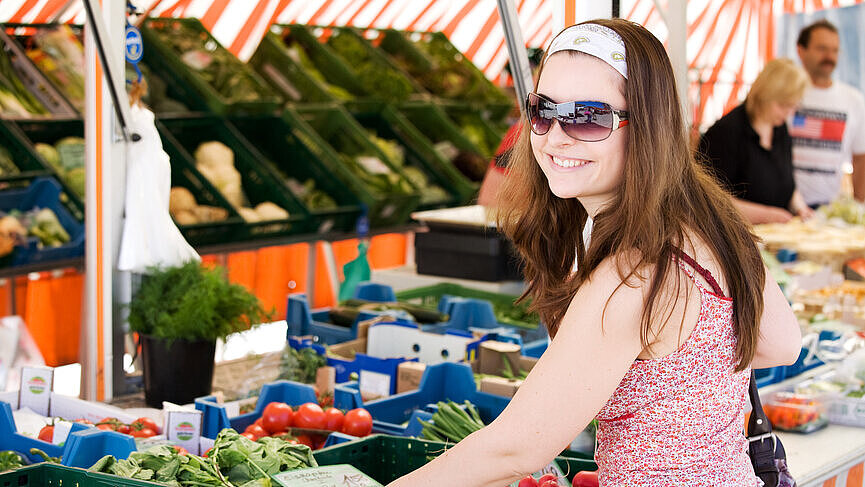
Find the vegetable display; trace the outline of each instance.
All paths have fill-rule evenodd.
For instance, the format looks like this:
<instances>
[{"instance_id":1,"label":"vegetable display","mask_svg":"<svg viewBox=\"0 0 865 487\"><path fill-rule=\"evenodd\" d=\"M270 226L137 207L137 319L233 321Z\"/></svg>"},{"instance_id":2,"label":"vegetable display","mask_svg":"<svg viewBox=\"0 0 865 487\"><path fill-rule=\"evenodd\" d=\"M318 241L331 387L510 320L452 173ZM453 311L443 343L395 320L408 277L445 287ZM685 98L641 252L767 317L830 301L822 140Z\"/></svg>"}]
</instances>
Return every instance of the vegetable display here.
<instances>
[{"instance_id":1,"label":"vegetable display","mask_svg":"<svg viewBox=\"0 0 865 487\"><path fill-rule=\"evenodd\" d=\"M289 32L283 39L283 43L285 44L288 56L297 64L302 67L305 73L323 85L326 90L337 100L349 100L354 99L353 95L342 87L329 82L316 66L304 49L302 45L291 37Z\"/></svg>"},{"instance_id":2,"label":"vegetable display","mask_svg":"<svg viewBox=\"0 0 865 487\"><path fill-rule=\"evenodd\" d=\"M83 45L71 28L66 23L53 27L39 29L32 38L33 43L28 43L26 50L27 55L40 70L79 112L83 114L85 110L84 63L84 52Z\"/></svg>"},{"instance_id":3,"label":"vegetable display","mask_svg":"<svg viewBox=\"0 0 865 487\"><path fill-rule=\"evenodd\" d=\"M85 197L86 176L84 162L85 140L81 137L71 136L62 138L53 145L40 142L34 143L34 149L57 173L60 178L68 185L73 192L81 198Z\"/></svg>"},{"instance_id":4,"label":"vegetable display","mask_svg":"<svg viewBox=\"0 0 865 487\"><path fill-rule=\"evenodd\" d=\"M321 210L334 209L338 206L335 200L325 192L317 188L314 179L308 179L301 183L297 179L290 178L286 180L286 184L295 196L310 210Z\"/></svg>"},{"instance_id":5,"label":"vegetable display","mask_svg":"<svg viewBox=\"0 0 865 487\"><path fill-rule=\"evenodd\" d=\"M808 433L824 427L828 422L822 411L822 405L811 397L793 393L775 393L771 400L766 402L763 407L767 417L774 428L781 430Z\"/></svg>"},{"instance_id":6,"label":"vegetable display","mask_svg":"<svg viewBox=\"0 0 865 487\"><path fill-rule=\"evenodd\" d=\"M390 311L407 312L417 322L423 324L431 324L444 322L448 320L448 315L425 307L409 303L395 302L378 302L359 299L350 299L342 302L337 306L330 310L329 315L333 323L342 326L351 326L362 311L372 311L379 312Z\"/></svg>"},{"instance_id":7,"label":"vegetable display","mask_svg":"<svg viewBox=\"0 0 865 487\"><path fill-rule=\"evenodd\" d=\"M0 116L9 117L32 118L36 116L49 115L48 111L40 101L33 96L20 80L5 49L0 49Z\"/></svg>"},{"instance_id":8,"label":"vegetable display","mask_svg":"<svg viewBox=\"0 0 865 487\"><path fill-rule=\"evenodd\" d=\"M471 68L469 60L442 35L424 35L413 43L433 62L433 69L417 75L412 74L420 79L427 89L446 98L450 98L494 102L508 101L506 96L485 79L482 74Z\"/></svg>"},{"instance_id":9,"label":"vegetable display","mask_svg":"<svg viewBox=\"0 0 865 487\"><path fill-rule=\"evenodd\" d=\"M4 216L0 217L0 236L3 242L0 246L0 256L11 253L15 245L25 245L27 237L37 237L39 248L49 248L60 247L70 241L70 236L60 223L56 215L50 208L35 208L25 213L14 209Z\"/></svg>"},{"instance_id":10,"label":"vegetable display","mask_svg":"<svg viewBox=\"0 0 865 487\"><path fill-rule=\"evenodd\" d=\"M162 445L151 448L143 452L134 452L125 460L117 460L111 455L102 458L91 467L91 471L108 473L127 478L160 482L172 486L271 487L270 476L290 470L318 466L308 446L290 443L276 438L263 438L256 442L228 428L219 432L213 446L204 457L189 454L170 446Z\"/></svg>"},{"instance_id":11,"label":"vegetable display","mask_svg":"<svg viewBox=\"0 0 865 487\"><path fill-rule=\"evenodd\" d=\"M224 98L226 103L250 102L273 96L273 92L253 75L252 71L227 50L212 39L198 24L178 21L155 21L147 24L175 53L181 61Z\"/></svg>"},{"instance_id":12,"label":"vegetable display","mask_svg":"<svg viewBox=\"0 0 865 487\"><path fill-rule=\"evenodd\" d=\"M318 404L312 402L303 404L294 409L290 405L280 402L270 402L264 409L260 418L246 428L241 434L254 441L269 437L278 438L286 441L304 444L314 449L322 448L326 439L327 432L336 431L355 436L366 436L371 433L373 421L369 412L362 408L353 409L345 413L335 408L324 409Z\"/></svg>"},{"instance_id":13,"label":"vegetable display","mask_svg":"<svg viewBox=\"0 0 865 487\"><path fill-rule=\"evenodd\" d=\"M472 433L479 430L485 426L475 406L470 401L465 401L462 406L451 401L445 402L439 401L437 405L438 409L432 416L431 421L418 420L423 426L421 437L430 440L457 443Z\"/></svg>"},{"instance_id":14,"label":"vegetable display","mask_svg":"<svg viewBox=\"0 0 865 487\"><path fill-rule=\"evenodd\" d=\"M13 451L0 451L0 472L16 469L25 466L24 460L21 455Z\"/></svg>"},{"instance_id":15,"label":"vegetable display","mask_svg":"<svg viewBox=\"0 0 865 487\"><path fill-rule=\"evenodd\" d=\"M217 188L236 209L242 218L249 223L264 221L288 219L290 215L286 210L272 202L266 201L259 204L252 209L249 205L249 201L243 191L241 173L235 168L234 159L234 153L228 146L218 141L208 141L199 145L194 154L196 169ZM189 204L188 197L185 203Z\"/></svg>"},{"instance_id":16,"label":"vegetable display","mask_svg":"<svg viewBox=\"0 0 865 487\"><path fill-rule=\"evenodd\" d=\"M183 187L173 187L170 192L169 211L172 217L179 225L190 225L223 221L227 219L229 215L226 209L217 207L198 204L192 192Z\"/></svg>"},{"instance_id":17,"label":"vegetable display","mask_svg":"<svg viewBox=\"0 0 865 487\"><path fill-rule=\"evenodd\" d=\"M375 96L381 98L389 100L406 100L413 91L411 83L401 74L383 63L377 62L373 57L368 47L361 38L347 31L335 30L332 35L328 38L327 43L357 75L359 82Z\"/></svg>"}]
</instances>

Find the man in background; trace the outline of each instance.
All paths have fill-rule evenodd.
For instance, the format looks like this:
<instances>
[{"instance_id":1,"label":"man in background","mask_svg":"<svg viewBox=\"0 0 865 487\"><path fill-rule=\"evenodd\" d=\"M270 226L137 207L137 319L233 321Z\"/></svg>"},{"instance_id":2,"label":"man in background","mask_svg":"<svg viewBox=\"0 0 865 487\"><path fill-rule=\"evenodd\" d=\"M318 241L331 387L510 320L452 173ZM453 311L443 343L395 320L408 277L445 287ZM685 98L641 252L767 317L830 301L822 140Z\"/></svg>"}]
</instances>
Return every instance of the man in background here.
<instances>
[{"instance_id":1,"label":"man in background","mask_svg":"<svg viewBox=\"0 0 865 487\"><path fill-rule=\"evenodd\" d=\"M831 78L838 59L840 39L836 26L825 20L820 20L806 27L801 31L797 41L797 52L804 68L810 76L813 86L806 90L801 106L797 109L789 125L789 132L793 139L793 161L796 186L809 206L814 207L831 202L839 196L845 168L852 164L853 196L860 201L865 200L865 97L853 87Z\"/></svg>"}]
</instances>

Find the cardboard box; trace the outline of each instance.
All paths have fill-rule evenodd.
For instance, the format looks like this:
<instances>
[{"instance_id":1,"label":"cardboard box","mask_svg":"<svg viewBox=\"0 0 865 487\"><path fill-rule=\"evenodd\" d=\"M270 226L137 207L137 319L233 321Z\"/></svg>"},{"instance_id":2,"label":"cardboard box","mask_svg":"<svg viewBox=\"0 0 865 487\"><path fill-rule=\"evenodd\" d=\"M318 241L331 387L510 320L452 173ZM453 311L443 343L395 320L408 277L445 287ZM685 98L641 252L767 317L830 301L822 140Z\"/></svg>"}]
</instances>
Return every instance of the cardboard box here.
<instances>
[{"instance_id":1,"label":"cardboard box","mask_svg":"<svg viewBox=\"0 0 865 487\"><path fill-rule=\"evenodd\" d=\"M506 359L511 371L516 375L520 365L520 346L516 344L493 341L486 341L480 344L478 354L478 367L477 371L482 374L497 375L501 375L502 371L506 369L505 361Z\"/></svg>"},{"instance_id":2,"label":"cardboard box","mask_svg":"<svg viewBox=\"0 0 865 487\"><path fill-rule=\"evenodd\" d=\"M481 380L479 390L482 392L510 398L514 396L516 392L523 382L523 380L517 379L507 379L500 377L486 377Z\"/></svg>"},{"instance_id":3,"label":"cardboard box","mask_svg":"<svg viewBox=\"0 0 865 487\"><path fill-rule=\"evenodd\" d=\"M418 389L420 385L420 382L426 367L425 364L418 362L404 362L398 366L397 387L397 394L404 392Z\"/></svg>"}]
</instances>

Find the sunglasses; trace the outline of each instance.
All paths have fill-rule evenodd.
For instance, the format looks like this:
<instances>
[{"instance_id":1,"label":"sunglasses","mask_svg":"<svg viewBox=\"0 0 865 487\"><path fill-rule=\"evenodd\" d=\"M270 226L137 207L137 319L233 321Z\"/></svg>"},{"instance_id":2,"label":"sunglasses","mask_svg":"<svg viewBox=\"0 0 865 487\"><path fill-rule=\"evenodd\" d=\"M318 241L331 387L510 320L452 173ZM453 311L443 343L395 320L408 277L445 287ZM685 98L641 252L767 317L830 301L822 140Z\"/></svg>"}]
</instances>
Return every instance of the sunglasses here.
<instances>
[{"instance_id":1,"label":"sunglasses","mask_svg":"<svg viewBox=\"0 0 865 487\"><path fill-rule=\"evenodd\" d=\"M532 132L538 135L545 135L550 129L554 119L558 121L563 131L570 137L581 141L590 142L601 141L609 137L612 131L628 125L628 112L623 110L616 110L606 103L587 101L576 101L560 103L556 103L537 93L528 93L526 100L526 111L530 124Z\"/></svg>"}]
</instances>

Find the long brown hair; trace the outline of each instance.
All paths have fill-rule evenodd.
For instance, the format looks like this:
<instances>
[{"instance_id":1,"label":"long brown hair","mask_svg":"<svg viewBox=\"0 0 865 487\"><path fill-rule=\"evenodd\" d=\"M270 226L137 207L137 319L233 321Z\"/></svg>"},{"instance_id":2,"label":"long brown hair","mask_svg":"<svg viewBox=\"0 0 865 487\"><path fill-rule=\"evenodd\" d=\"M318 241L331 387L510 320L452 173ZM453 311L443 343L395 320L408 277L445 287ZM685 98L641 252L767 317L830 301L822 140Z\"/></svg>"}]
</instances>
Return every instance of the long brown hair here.
<instances>
[{"instance_id":1,"label":"long brown hair","mask_svg":"<svg viewBox=\"0 0 865 487\"><path fill-rule=\"evenodd\" d=\"M673 261L674 251L686 242L688 232L694 232L711 250L722 269L734 303L737 370L744 370L751 362L757 345L759 321L763 306L764 267L754 237L733 205L731 199L695 159L690 150L671 64L662 44L647 30L638 24L619 19L600 19L589 22L612 28L625 42L628 78L624 85L629 115L629 139L623 177L612 202L595 216L590 246L586 249L582 237L582 230L587 220L587 212L577 199L561 199L553 195L531 149L528 121L523 116L521 133L510 160L510 171L499 196L499 225L520 251L525 264L524 275L528 285L522 298L532 297L532 308L538 312L553 337L571 301L579 288L605 258L615 255L619 274L624 285L632 278L646 279L642 271L652 266L654 271L641 320L641 341L645 349L651 347L661 309L672 311L673 306L661 297L666 278L677 270ZM640 258L636 263L618 257L635 254ZM578 264L576 272L571 271L576 257Z\"/></svg>"}]
</instances>

